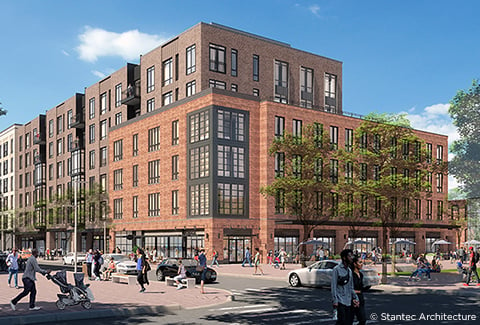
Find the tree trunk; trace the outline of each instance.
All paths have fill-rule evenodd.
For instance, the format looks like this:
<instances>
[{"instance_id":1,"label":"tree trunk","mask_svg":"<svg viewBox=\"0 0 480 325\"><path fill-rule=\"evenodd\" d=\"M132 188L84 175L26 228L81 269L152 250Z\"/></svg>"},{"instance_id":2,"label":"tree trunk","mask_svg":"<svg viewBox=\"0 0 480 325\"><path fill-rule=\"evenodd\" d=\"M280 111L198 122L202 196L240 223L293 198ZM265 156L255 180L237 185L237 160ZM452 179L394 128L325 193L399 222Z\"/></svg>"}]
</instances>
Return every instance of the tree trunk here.
<instances>
[{"instance_id":1,"label":"tree trunk","mask_svg":"<svg viewBox=\"0 0 480 325\"><path fill-rule=\"evenodd\" d=\"M396 276L395 263L395 244L392 243L391 256L391 264L392 268L391 273L392 271L392 276L394 277Z\"/></svg>"},{"instance_id":2,"label":"tree trunk","mask_svg":"<svg viewBox=\"0 0 480 325\"><path fill-rule=\"evenodd\" d=\"M385 226L383 229L382 248L382 270L381 283L386 285L387 281L387 257L388 247L387 234L387 230Z\"/></svg>"}]
</instances>

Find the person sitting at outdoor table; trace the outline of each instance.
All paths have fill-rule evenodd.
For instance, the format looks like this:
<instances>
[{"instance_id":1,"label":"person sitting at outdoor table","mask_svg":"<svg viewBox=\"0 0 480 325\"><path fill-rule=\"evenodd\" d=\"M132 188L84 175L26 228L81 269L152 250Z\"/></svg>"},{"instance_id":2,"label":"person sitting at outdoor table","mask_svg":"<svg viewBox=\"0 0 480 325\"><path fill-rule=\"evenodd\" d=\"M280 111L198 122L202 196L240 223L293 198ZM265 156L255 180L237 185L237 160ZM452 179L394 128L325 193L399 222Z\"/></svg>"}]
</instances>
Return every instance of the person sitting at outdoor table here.
<instances>
[{"instance_id":1,"label":"person sitting at outdoor table","mask_svg":"<svg viewBox=\"0 0 480 325\"><path fill-rule=\"evenodd\" d=\"M104 276L105 276L104 280L106 281L110 280L111 274L115 272L116 271L116 267L113 256L112 258L111 256L107 269L104 272Z\"/></svg>"}]
</instances>

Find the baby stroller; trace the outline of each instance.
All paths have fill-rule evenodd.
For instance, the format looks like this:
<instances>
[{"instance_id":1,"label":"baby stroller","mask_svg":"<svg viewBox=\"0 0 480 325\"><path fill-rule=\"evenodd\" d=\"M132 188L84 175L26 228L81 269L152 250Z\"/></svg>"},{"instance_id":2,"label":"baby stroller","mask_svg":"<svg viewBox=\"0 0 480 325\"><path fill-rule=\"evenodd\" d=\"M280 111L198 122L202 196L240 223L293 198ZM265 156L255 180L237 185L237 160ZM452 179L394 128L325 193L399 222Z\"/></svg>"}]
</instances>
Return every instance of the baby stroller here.
<instances>
[{"instance_id":1,"label":"baby stroller","mask_svg":"<svg viewBox=\"0 0 480 325\"><path fill-rule=\"evenodd\" d=\"M84 279L84 273L74 273L75 286L68 284L66 277L66 271L62 270L53 275L48 274L47 278L59 286L62 293L57 295L58 299L56 303L57 308L61 310L65 309L66 306L71 306L81 304L83 308L87 309L91 309L91 302L93 299L93 295L90 289L88 288L89 284L85 285L83 281Z\"/></svg>"}]
</instances>

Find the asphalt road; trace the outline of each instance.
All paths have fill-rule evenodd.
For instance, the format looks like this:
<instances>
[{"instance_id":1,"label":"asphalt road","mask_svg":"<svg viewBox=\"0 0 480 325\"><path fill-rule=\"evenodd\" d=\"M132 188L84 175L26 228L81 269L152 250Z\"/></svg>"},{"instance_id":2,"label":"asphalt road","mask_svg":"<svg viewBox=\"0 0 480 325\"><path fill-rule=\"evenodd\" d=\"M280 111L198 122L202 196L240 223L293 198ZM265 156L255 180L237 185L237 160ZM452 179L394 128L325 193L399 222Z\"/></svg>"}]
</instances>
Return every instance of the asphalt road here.
<instances>
[{"instance_id":1,"label":"asphalt road","mask_svg":"<svg viewBox=\"0 0 480 325\"><path fill-rule=\"evenodd\" d=\"M89 320L89 325L108 324L120 325L129 324L158 324L167 325L188 324L192 325L243 324L293 325L302 324L333 324L331 313L330 290L318 288L292 288L282 281L266 280L260 277L240 278L224 276L220 282L212 285L232 291L235 296L235 300L221 305L204 308L185 310L154 316L138 316L120 319ZM454 295L444 294L426 295L390 294L375 290L366 294L367 308L368 324L480 324L480 305L476 298L458 297ZM68 324L83 325L84 321L68 322ZM470 320L464 321L467 316ZM429 321L423 318L434 319Z\"/></svg>"}]
</instances>

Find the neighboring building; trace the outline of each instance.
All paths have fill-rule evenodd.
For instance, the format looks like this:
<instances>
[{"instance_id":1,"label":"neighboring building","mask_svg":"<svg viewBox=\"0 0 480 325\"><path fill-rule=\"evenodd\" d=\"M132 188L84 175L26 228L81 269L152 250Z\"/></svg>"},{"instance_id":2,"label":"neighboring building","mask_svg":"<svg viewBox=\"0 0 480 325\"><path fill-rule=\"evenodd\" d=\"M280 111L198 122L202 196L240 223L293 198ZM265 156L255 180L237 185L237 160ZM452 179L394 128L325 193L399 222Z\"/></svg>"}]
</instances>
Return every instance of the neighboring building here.
<instances>
[{"instance_id":1,"label":"neighboring building","mask_svg":"<svg viewBox=\"0 0 480 325\"><path fill-rule=\"evenodd\" d=\"M117 246L129 252L134 246L155 247L162 255L191 257L199 247L215 248L223 253L223 261L240 262L246 247L277 250L284 248L292 255L303 236L301 226L284 222L292 220L285 216L272 199L266 199L259 193L260 187L272 181L275 175L275 158L269 156L268 151L273 139L285 130L300 132L302 125L320 122L339 146L345 146L345 137L361 123L361 119L349 116L342 109L342 62L295 49L287 44L219 25L200 23L141 57L139 65L129 64L61 104L21 127L18 141L26 144L18 149L19 161L26 161L26 155L38 157L35 165L21 165L15 172L24 180L31 177L35 169L36 181L18 189L21 239L16 240L26 247L40 246L70 250L72 239L72 190L76 183L80 194L83 189L93 190L97 184L109 194L109 203L103 201L92 207L83 196L78 197L80 230L77 242L80 251L95 247L110 249ZM430 180L436 185L431 197L418 202L416 218L399 236L416 242L415 251L424 251L437 239L454 236L454 231L445 216L443 206L448 189L446 174ZM333 220L313 232L312 237L328 242L332 252L339 252L349 237L348 226ZM447 137L426 132L415 131L427 144L438 160L447 160ZM368 225L362 228L362 238L377 246L383 233L378 228ZM40 133L36 146L27 145L26 139ZM68 195L69 201L60 206L56 198Z\"/></svg>"},{"instance_id":2,"label":"neighboring building","mask_svg":"<svg viewBox=\"0 0 480 325\"><path fill-rule=\"evenodd\" d=\"M21 126L18 124L13 124L13 125L1 132L0 133L0 229L1 233L0 242L0 250L2 251L13 248L15 245L15 235L14 231L15 227L15 210L16 206L15 191L16 182L15 175L16 154L15 156L16 140L18 137L18 130Z\"/></svg>"}]
</instances>

